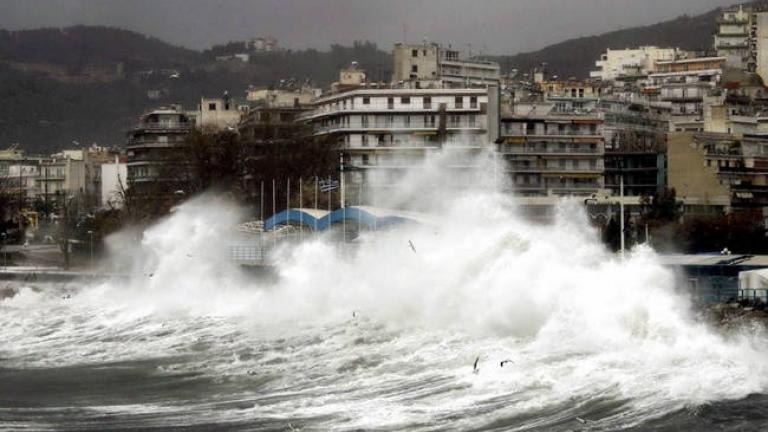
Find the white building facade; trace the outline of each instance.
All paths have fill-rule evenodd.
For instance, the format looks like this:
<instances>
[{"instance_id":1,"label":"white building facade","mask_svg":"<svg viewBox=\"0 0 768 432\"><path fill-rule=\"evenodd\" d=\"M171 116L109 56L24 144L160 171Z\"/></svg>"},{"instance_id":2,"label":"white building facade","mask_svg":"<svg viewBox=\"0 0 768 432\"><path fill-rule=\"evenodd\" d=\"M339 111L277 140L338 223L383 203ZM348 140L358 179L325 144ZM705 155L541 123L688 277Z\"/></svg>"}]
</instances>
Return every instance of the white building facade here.
<instances>
[{"instance_id":1,"label":"white building facade","mask_svg":"<svg viewBox=\"0 0 768 432\"><path fill-rule=\"evenodd\" d=\"M412 82L414 87L429 88L439 87L456 88L498 86L500 82L500 67L498 63L482 60L461 58L459 52L451 49L445 49L434 43L427 43L415 45L398 43L393 48L393 82L398 83Z\"/></svg>"},{"instance_id":2,"label":"white building facade","mask_svg":"<svg viewBox=\"0 0 768 432\"><path fill-rule=\"evenodd\" d=\"M343 150L346 165L345 182L349 185L347 197L353 197L356 191L384 190L396 185L409 171L420 168L434 154L450 152L449 168L456 169L455 182L466 184L472 182L477 173L472 160L477 154L492 147L492 143L498 136L498 88L483 89L358 89L317 99L312 110L302 118L313 126L315 135L335 137Z\"/></svg>"},{"instance_id":3,"label":"white building facade","mask_svg":"<svg viewBox=\"0 0 768 432\"><path fill-rule=\"evenodd\" d=\"M685 53L676 48L661 48L653 46L645 46L633 49L614 50L608 49L596 63L597 70L591 72L589 77L606 82L618 80L624 78L632 78L645 77L654 70L656 62L674 60L678 58L686 57Z\"/></svg>"},{"instance_id":4,"label":"white building facade","mask_svg":"<svg viewBox=\"0 0 768 432\"><path fill-rule=\"evenodd\" d=\"M126 160L121 160L117 157L114 162L101 164L100 167L101 172L100 203L103 208L122 208L124 203L123 198L123 192L128 188L127 177L127 164Z\"/></svg>"}]
</instances>

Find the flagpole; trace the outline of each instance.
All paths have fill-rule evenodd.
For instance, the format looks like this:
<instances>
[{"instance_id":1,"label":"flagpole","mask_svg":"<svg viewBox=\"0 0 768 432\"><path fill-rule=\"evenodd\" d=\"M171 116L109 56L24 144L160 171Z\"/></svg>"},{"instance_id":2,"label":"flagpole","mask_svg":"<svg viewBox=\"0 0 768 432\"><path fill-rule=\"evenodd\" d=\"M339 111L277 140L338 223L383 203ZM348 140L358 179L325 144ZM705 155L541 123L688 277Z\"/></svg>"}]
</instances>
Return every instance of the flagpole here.
<instances>
[{"instance_id":1,"label":"flagpole","mask_svg":"<svg viewBox=\"0 0 768 432\"><path fill-rule=\"evenodd\" d=\"M363 185L362 181L361 181L358 186L358 207L362 207L362 197ZM361 219L362 219L359 214L358 217L358 236L360 235L361 227Z\"/></svg>"},{"instance_id":2,"label":"flagpole","mask_svg":"<svg viewBox=\"0 0 768 432\"><path fill-rule=\"evenodd\" d=\"M260 250L262 261L264 258L264 243L263 239L265 223L264 216L264 182L262 179L261 183L260 202L260 217L262 224L262 229L260 235Z\"/></svg>"},{"instance_id":3,"label":"flagpole","mask_svg":"<svg viewBox=\"0 0 768 432\"><path fill-rule=\"evenodd\" d=\"M314 193L315 197L315 210L319 210L318 201L318 192L319 180L318 176L315 176L315 189ZM317 217L315 216L314 226L315 234L317 234Z\"/></svg>"},{"instance_id":4,"label":"flagpole","mask_svg":"<svg viewBox=\"0 0 768 432\"><path fill-rule=\"evenodd\" d=\"M275 218L276 214L276 185L275 180L273 177L272 182L273 189L272 193L273 215L272 214L273 219ZM276 235L276 224L273 223L272 229L273 241L273 246L276 247L277 240Z\"/></svg>"},{"instance_id":5,"label":"flagpole","mask_svg":"<svg viewBox=\"0 0 768 432\"><path fill-rule=\"evenodd\" d=\"M342 234L343 244L346 245L346 212L345 197L344 164L344 155L342 152L340 155L340 205L342 209Z\"/></svg>"},{"instance_id":6,"label":"flagpole","mask_svg":"<svg viewBox=\"0 0 768 432\"><path fill-rule=\"evenodd\" d=\"M303 232L304 228L303 221L303 206L302 197L303 199L302 192L302 179L300 176L299 181L299 201L300 221L300 240L303 241Z\"/></svg>"}]
</instances>

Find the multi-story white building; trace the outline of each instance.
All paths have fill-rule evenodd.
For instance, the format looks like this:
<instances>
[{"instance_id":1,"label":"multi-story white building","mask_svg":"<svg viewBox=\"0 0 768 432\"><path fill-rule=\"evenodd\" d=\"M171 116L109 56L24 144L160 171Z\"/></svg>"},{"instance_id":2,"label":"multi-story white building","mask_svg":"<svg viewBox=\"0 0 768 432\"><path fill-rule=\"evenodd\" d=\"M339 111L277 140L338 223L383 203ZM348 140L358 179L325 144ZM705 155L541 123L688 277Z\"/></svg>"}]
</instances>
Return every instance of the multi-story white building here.
<instances>
[{"instance_id":1,"label":"multi-story white building","mask_svg":"<svg viewBox=\"0 0 768 432\"><path fill-rule=\"evenodd\" d=\"M416 45L399 43L394 46L393 53L394 66L393 79L395 83L412 82L415 87L428 88L440 87L457 88L493 86L498 86L500 82L500 67L498 63L487 61L461 58L458 51L443 48L433 43L427 43Z\"/></svg>"},{"instance_id":2,"label":"multi-story white building","mask_svg":"<svg viewBox=\"0 0 768 432\"><path fill-rule=\"evenodd\" d=\"M717 21L718 27L714 42L717 55L725 58L728 67L748 71L754 71L756 63L754 41L754 17L752 8L740 6L724 9Z\"/></svg>"},{"instance_id":3,"label":"multi-story white building","mask_svg":"<svg viewBox=\"0 0 768 432\"><path fill-rule=\"evenodd\" d=\"M737 6L724 9L717 21L718 26L714 41L714 45L718 56L726 58L726 67L756 73L764 80L768 80L768 14L762 6Z\"/></svg>"},{"instance_id":4,"label":"multi-story white building","mask_svg":"<svg viewBox=\"0 0 768 432\"><path fill-rule=\"evenodd\" d=\"M676 48L661 48L653 46L643 46L636 49L632 49L614 50L608 49L596 63L597 70L591 72L589 77L606 82L624 79L639 78L645 77L654 71L656 62L673 60L687 57L686 53Z\"/></svg>"},{"instance_id":5,"label":"multi-story white building","mask_svg":"<svg viewBox=\"0 0 768 432\"><path fill-rule=\"evenodd\" d=\"M645 92L652 97L669 105L671 112L671 122L670 127L672 131L702 131L704 127L703 108L703 100L720 83L726 61L726 57L703 57L687 59L657 62L655 71L649 76Z\"/></svg>"},{"instance_id":6,"label":"multi-story white building","mask_svg":"<svg viewBox=\"0 0 768 432\"><path fill-rule=\"evenodd\" d=\"M253 105L271 107L298 107L308 105L313 99L321 94L321 90L307 86L292 88L249 88L247 91L247 102Z\"/></svg>"},{"instance_id":7,"label":"multi-story white building","mask_svg":"<svg viewBox=\"0 0 768 432\"><path fill-rule=\"evenodd\" d=\"M196 118L196 127L206 130L216 131L223 130L232 130L236 129L242 117L248 110L248 106L233 99L232 97L225 93L221 98L202 98L197 113L188 113Z\"/></svg>"},{"instance_id":8,"label":"multi-story white building","mask_svg":"<svg viewBox=\"0 0 768 432\"><path fill-rule=\"evenodd\" d=\"M127 177L127 161L125 158L115 157L114 161L100 165L100 206L106 208L120 208L124 205L123 196L123 192L128 188Z\"/></svg>"},{"instance_id":9,"label":"multi-story white building","mask_svg":"<svg viewBox=\"0 0 768 432\"><path fill-rule=\"evenodd\" d=\"M600 193L605 194L604 165L605 144L603 134L603 121L598 113L577 114L558 111L554 103L515 104L514 111L505 114L501 120L499 151L506 163L506 168L519 195L526 197L590 196Z\"/></svg>"},{"instance_id":10,"label":"multi-story white building","mask_svg":"<svg viewBox=\"0 0 768 432\"><path fill-rule=\"evenodd\" d=\"M456 175L451 177L458 183L469 184L477 174L472 160L474 155L491 147L498 134L498 88L490 87L486 89L359 89L320 98L314 104L313 109L301 118L311 124L316 135L334 137L342 147L348 169L345 175L348 197L354 197L357 191L375 191L393 186L411 170L420 168L430 156L438 152L449 153L449 167L456 169Z\"/></svg>"}]
</instances>

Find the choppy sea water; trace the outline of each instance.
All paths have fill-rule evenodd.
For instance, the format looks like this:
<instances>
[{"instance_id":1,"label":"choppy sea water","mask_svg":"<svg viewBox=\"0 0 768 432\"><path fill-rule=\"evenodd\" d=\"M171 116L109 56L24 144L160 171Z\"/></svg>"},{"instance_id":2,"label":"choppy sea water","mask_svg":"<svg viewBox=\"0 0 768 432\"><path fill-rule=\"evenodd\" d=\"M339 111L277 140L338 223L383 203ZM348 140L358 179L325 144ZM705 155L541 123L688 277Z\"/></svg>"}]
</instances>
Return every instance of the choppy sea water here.
<instances>
[{"instance_id":1,"label":"choppy sea water","mask_svg":"<svg viewBox=\"0 0 768 432\"><path fill-rule=\"evenodd\" d=\"M515 430L721 430L725 431L764 430L768 422L768 396L751 393L741 381L758 380L738 365L722 361L717 376L709 376L707 366L694 357L672 356L666 367L647 367L641 355L593 352L571 348L565 340L542 351L535 342L512 337L476 337L453 331L391 329L358 313L338 322L294 327L290 332L262 328L239 319L207 317L125 317L120 311L82 305L76 290L45 286L38 293L30 286L0 306L2 329L0 360L0 428L7 430ZM745 387L742 395L719 386ZM697 391L705 392L693 398L685 397ZM477 374L472 365L479 355Z\"/></svg>"},{"instance_id":2,"label":"choppy sea water","mask_svg":"<svg viewBox=\"0 0 768 432\"><path fill-rule=\"evenodd\" d=\"M131 279L88 284L12 284L0 302L0 430L379 430L386 431L499 430L575 431L580 430L686 430L759 431L768 427L768 336L756 325L726 334L699 321L688 297L670 271L662 267L651 250L640 248L622 260L604 250L576 205L564 205L554 224L543 226L526 223L497 196L474 195L445 210L439 223L362 236L351 254L322 237L288 249L274 262L277 278L253 278L220 259L227 235L218 227L234 225L235 211L205 201L188 203L167 220L145 232L136 252L119 258L134 262Z\"/></svg>"}]
</instances>

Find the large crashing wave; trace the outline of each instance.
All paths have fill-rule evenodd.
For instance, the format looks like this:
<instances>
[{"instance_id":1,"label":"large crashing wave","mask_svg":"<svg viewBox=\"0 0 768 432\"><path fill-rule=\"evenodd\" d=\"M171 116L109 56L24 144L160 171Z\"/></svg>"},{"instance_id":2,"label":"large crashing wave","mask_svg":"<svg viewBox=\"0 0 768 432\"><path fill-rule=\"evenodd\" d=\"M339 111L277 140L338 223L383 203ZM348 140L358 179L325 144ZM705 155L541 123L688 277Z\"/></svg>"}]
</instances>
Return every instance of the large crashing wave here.
<instances>
[{"instance_id":1,"label":"large crashing wave","mask_svg":"<svg viewBox=\"0 0 768 432\"><path fill-rule=\"evenodd\" d=\"M139 247L130 248L135 278L127 283L111 282L78 290L67 310L96 325L123 329L172 322L204 332L197 324L213 317L235 322L250 340L271 340L265 335L328 340L326 348L314 348L308 361L331 358L335 369L314 372L336 374L370 388L385 387L393 380L407 387L410 376L397 375L406 361L424 374L439 373L460 384L453 395L438 400L451 406L423 408L437 402L426 395L422 406L410 409L408 399L386 401L399 419L376 417L354 396L320 408L310 402L293 410L315 413L351 412L351 425L367 427L391 426L481 405L505 396L504 404L477 415L490 423L499 414L512 419L555 407L564 412L589 400L620 400L621 408L606 414L612 425L629 425L676 410L716 400L740 398L768 390L767 345L765 335L745 332L727 337L695 319L688 296L650 248L637 247L624 260L605 250L578 202L562 201L552 224L532 224L516 212L515 199L486 186L453 191L439 188L441 169L429 169L403 181L400 206L412 200L429 209L433 223L362 235L351 253L323 236L308 239L300 246L284 250L273 259L279 276L276 281L255 280L242 274L227 258L228 232L242 217L236 207L208 195L183 204L165 220L143 233ZM59 299L28 292L2 302L1 325L18 339L5 355L21 354L44 363L44 356L30 356L36 350L52 349L24 335L24 331L45 324L51 307L63 314ZM82 353L90 343L99 361L144 355L141 342L115 351L100 349L93 329L77 334L75 325L62 343L54 345L60 361L83 361L82 357L65 355L73 350ZM346 339L335 330L349 325L353 313L371 325L365 336L379 341L360 353L359 338ZM476 355L481 356L481 373L473 376L467 368ZM299 363L291 371L296 382L306 378ZM126 254L130 242L116 237L115 244ZM151 342L156 355L173 345ZM513 358L514 368L500 368L498 361ZM378 359L368 366L360 366L363 357ZM284 361L304 361L299 353Z\"/></svg>"}]
</instances>

